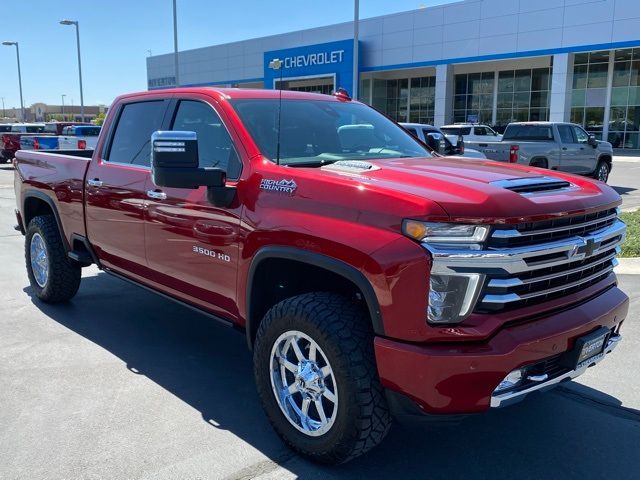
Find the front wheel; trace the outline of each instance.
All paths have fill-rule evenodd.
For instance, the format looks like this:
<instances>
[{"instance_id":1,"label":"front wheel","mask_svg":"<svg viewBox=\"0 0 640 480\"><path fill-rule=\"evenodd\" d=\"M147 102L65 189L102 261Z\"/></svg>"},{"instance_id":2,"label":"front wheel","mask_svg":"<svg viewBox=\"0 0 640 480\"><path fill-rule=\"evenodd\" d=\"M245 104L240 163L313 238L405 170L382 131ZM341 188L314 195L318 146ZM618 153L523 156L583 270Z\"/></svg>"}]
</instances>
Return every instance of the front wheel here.
<instances>
[{"instance_id":1,"label":"front wheel","mask_svg":"<svg viewBox=\"0 0 640 480\"><path fill-rule=\"evenodd\" d=\"M25 254L27 271L31 286L37 298L48 303L59 303L71 299L76 293L79 287L81 279L81 266L68 258L56 221L52 215L35 216L28 224L25 239Z\"/></svg>"},{"instance_id":2,"label":"front wheel","mask_svg":"<svg viewBox=\"0 0 640 480\"><path fill-rule=\"evenodd\" d=\"M378 378L373 351L373 335L368 319L358 304L342 296L330 293L310 293L287 299L274 306L263 319L257 335L254 354L254 369L258 391L264 408L274 428L288 446L303 455L318 462L334 464L345 462L362 454L380 443L390 428L391 420L383 390Z\"/></svg>"},{"instance_id":3,"label":"front wheel","mask_svg":"<svg viewBox=\"0 0 640 480\"><path fill-rule=\"evenodd\" d=\"M606 183L608 179L610 171L610 167L609 163L603 160L600 160L594 173L593 176L596 179Z\"/></svg>"}]
</instances>

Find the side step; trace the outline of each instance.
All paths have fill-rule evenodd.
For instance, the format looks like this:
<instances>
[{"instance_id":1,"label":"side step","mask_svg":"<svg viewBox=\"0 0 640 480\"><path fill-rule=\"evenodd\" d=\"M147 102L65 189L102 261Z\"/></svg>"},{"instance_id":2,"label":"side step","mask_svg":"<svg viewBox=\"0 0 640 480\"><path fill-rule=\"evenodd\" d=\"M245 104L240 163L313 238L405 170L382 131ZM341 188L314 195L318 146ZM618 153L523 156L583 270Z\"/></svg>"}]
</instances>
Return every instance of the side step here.
<instances>
[{"instance_id":1,"label":"side step","mask_svg":"<svg viewBox=\"0 0 640 480\"><path fill-rule=\"evenodd\" d=\"M94 263L92 258L90 254L86 252L70 251L68 253L68 257L73 260L77 262L84 267L90 265Z\"/></svg>"}]
</instances>

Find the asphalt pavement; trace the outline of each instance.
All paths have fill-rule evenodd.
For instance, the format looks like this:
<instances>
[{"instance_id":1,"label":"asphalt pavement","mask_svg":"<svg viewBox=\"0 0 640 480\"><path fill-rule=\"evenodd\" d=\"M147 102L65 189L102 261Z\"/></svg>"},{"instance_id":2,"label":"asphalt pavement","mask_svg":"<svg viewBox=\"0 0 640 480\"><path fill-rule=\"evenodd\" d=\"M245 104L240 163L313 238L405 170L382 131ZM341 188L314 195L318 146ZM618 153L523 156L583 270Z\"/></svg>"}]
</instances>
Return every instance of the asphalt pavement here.
<instances>
[{"instance_id":1,"label":"asphalt pavement","mask_svg":"<svg viewBox=\"0 0 640 480\"><path fill-rule=\"evenodd\" d=\"M616 156L613 162L613 168L609 178L608 184L612 186L619 193L623 199L623 204L622 208L625 210L635 210L640 208L640 157Z\"/></svg>"},{"instance_id":2,"label":"asphalt pavement","mask_svg":"<svg viewBox=\"0 0 640 480\"><path fill-rule=\"evenodd\" d=\"M79 294L67 305L47 306L32 297L24 267L22 236L13 230L13 170L8 166L0 166L0 479L208 479L290 478L319 479L383 478L474 479L640 479L640 386L637 379L640 360L640 275L621 275L619 284L631 297L631 313L623 328L624 340L615 352L576 381L546 393L535 395L514 407L470 417L458 426L395 425L382 446L344 466L320 467L293 455L272 431L260 407L254 385L250 357L243 336L185 308L91 268L85 271ZM640 162L626 174L627 165L617 165L611 180L616 187L629 189L625 201L636 191L633 185L640 186Z\"/></svg>"}]
</instances>

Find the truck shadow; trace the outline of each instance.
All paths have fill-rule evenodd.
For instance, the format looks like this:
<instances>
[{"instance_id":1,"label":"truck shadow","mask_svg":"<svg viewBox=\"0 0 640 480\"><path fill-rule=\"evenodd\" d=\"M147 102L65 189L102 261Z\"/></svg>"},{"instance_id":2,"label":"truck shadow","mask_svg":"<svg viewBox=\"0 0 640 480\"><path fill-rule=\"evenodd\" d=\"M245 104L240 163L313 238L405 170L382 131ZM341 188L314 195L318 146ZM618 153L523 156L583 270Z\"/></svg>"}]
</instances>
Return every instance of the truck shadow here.
<instances>
[{"instance_id":1,"label":"truck shadow","mask_svg":"<svg viewBox=\"0 0 640 480\"><path fill-rule=\"evenodd\" d=\"M618 194L622 196L627 195L633 192L637 191L637 189L635 188L626 187L612 186L612 187Z\"/></svg>"},{"instance_id":2,"label":"truck shadow","mask_svg":"<svg viewBox=\"0 0 640 480\"><path fill-rule=\"evenodd\" d=\"M133 374L145 376L200 412L204 421L214 428L226 430L263 453L275 463L301 478L430 478L552 479L557 478L640 478L638 455L640 440L640 411L622 408L617 399L583 386L562 387L544 395L539 395L511 408L470 417L458 426L395 426L383 444L372 452L346 465L332 468L313 464L291 454L272 431L259 403L254 387L251 356L247 351L244 336L190 310L104 274L84 277L79 295L68 305L48 306L32 297L34 304L53 320L122 359ZM261 464L254 473L251 466L242 470L242 479L266 472Z\"/></svg>"}]
</instances>

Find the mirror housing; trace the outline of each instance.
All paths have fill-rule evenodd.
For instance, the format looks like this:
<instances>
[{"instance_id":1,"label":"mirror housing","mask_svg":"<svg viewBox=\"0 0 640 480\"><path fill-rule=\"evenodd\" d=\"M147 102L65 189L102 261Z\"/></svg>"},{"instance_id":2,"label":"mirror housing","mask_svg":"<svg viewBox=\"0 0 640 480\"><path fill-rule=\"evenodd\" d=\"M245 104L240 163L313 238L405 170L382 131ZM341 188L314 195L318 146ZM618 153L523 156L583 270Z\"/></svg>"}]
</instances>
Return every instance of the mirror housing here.
<instances>
[{"instance_id":1,"label":"mirror housing","mask_svg":"<svg viewBox=\"0 0 640 480\"><path fill-rule=\"evenodd\" d=\"M458 137L456 147L456 151L458 155L463 155L465 150L464 138L462 135L458 135Z\"/></svg>"},{"instance_id":2,"label":"mirror housing","mask_svg":"<svg viewBox=\"0 0 640 480\"><path fill-rule=\"evenodd\" d=\"M155 131L151 137L151 153L152 179L155 185L162 187L195 189L201 186L214 187L225 187L226 175L224 170L217 168L199 168L198 145L196 132L180 131Z\"/></svg>"},{"instance_id":3,"label":"mirror housing","mask_svg":"<svg viewBox=\"0 0 640 480\"><path fill-rule=\"evenodd\" d=\"M595 148L598 146L598 142L595 136L595 135L590 134L588 137L588 144Z\"/></svg>"}]
</instances>

